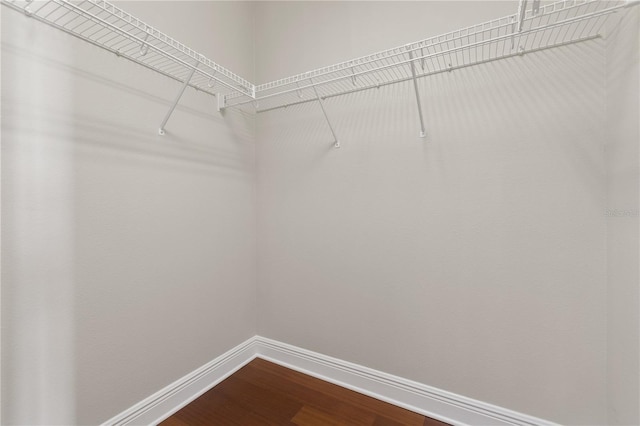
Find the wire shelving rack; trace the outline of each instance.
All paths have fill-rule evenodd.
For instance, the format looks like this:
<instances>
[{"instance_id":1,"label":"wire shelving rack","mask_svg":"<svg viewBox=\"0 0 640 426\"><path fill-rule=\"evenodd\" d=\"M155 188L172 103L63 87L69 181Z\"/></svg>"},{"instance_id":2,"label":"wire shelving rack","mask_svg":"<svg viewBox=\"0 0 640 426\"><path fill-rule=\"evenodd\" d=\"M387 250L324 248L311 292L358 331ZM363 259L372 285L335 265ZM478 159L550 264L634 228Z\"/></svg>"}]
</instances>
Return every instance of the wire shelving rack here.
<instances>
[{"instance_id":1,"label":"wire shelving rack","mask_svg":"<svg viewBox=\"0 0 640 426\"><path fill-rule=\"evenodd\" d=\"M338 141L324 105L325 99L355 92L413 80L421 127L420 136L425 136L426 132L417 79L462 68L601 37L607 21L611 16L628 7L638 5L640 0L564 0L544 5L538 0L520 0L518 13L409 44L263 84L255 85L121 9L104 0L0 0L5 5L90 43L182 83L182 87L160 127L159 133L164 135L164 127L185 89L190 87L217 97L218 110L251 105L258 113L309 102L318 102L338 147Z\"/></svg>"},{"instance_id":2,"label":"wire shelving rack","mask_svg":"<svg viewBox=\"0 0 640 426\"><path fill-rule=\"evenodd\" d=\"M518 13L420 41L256 86L256 98L248 101L235 94L226 95L225 106L236 106L253 103L258 113L317 100L315 89L323 99L410 80L514 56L593 39L601 36L603 28L608 18L625 7L638 4L634 1L567 0L523 10L522 20Z\"/></svg>"},{"instance_id":3,"label":"wire shelving rack","mask_svg":"<svg viewBox=\"0 0 640 426\"><path fill-rule=\"evenodd\" d=\"M184 85L180 93L188 86L214 96L234 95L237 99L255 97L255 87L252 83L213 61L111 3L103 0L83 0L79 1L57 0L34 1L30 0L2 0L3 5L24 12L27 16L45 23L94 45L180 82ZM160 134L164 134L164 121L160 127ZM166 118L170 116L180 95Z\"/></svg>"}]
</instances>

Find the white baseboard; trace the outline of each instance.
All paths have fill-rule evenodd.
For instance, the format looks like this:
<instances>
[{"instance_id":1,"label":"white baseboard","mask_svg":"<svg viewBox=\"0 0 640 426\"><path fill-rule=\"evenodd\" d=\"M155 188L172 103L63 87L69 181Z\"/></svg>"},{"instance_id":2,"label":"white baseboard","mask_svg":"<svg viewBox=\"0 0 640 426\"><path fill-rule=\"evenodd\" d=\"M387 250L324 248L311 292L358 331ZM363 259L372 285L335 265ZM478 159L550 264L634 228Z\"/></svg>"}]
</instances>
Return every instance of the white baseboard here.
<instances>
[{"instance_id":1,"label":"white baseboard","mask_svg":"<svg viewBox=\"0 0 640 426\"><path fill-rule=\"evenodd\" d=\"M221 356L104 423L103 426L153 425L168 417L256 357L264 359L321 379L453 425L524 425L557 426L555 423L469 398L362 366L259 336L254 336Z\"/></svg>"},{"instance_id":2,"label":"white baseboard","mask_svg":"<svg viewBox=\"0 0 640 426\"><path fill-rule=\"evenodd\" d=\"M258 357L265 359L284 366L378 399L453 425L522 425L558 426L555 423L469 398L413 381L338 359L262 337L256 336L256 345Z\"/></svg>"},{"instance_id":3,"label":"white baseboard","mask_svg":"<svg viewBox=\"0 0 640 426\"><path fill-rule=\"evenodd\" d=\"M102 426L114 426L155 425L180 409L229 376L256 357L256 338L252 337L208 363L174 382L166 387L105 422Z\"/></svg>"}]
</instances>

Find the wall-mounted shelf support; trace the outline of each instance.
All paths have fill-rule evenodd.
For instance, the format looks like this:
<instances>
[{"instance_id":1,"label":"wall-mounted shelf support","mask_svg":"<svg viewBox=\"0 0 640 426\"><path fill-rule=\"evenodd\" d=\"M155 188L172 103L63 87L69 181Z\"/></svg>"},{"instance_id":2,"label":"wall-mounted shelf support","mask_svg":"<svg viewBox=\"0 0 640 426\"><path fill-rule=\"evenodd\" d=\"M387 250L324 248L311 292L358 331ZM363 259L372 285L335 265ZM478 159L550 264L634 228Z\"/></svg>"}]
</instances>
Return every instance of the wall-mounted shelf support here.
<instances>
[{"instance_id":1,"label":"wall-mounted shelf support","mask_svg":"<svg viewBox=\"0 0 640 426\"><path fill-rule=\"evenodd\" d=\"M519 17L518 32L522 32L525 19L526 15L527 0L520 0L519 3L518 15Z\"/></svg>"},{"instance_id":2,"label":"wall-mounted shelf support","mask_svg":"<svg viewBox=\"0 0 640 426\"><path fill-rule=\"evenodd\" d=\"M417 105L420 122L420 132L419 136L423 139L426 135L426 130L423 115L420 96L418 86L415 65L413 52L411 49L411 45L407 45L408 54L410 59L410 64L412 76L413 83Z\"/></svg>"},{"instance_id":3,"label":"wall-mounted shelf support","mask_svg":"<svg viewBox=\"0 0 640 426\"><path fill-rule=\"evenodd\" d=\"M332 134L334 141L334 148L340 148L340 144L333 127L326 112L323 99L319 95L315 85L314 85L312 80L310 79L311 84L316 98L320 106L323 113L325 119Z\"/></svg>"},{"instance_id":4,"label":"wall-mounted shelf support","mask_svg":"<svg viewBox=\"0 0 640 426\"><path fill-rule=\"evenodd\" d=\"M196 69L199 63L196 63L187 76L184 81L179 92L170 108L162 122L159 128L159 135L165 135L165 128L166 124L171 116L188 85L195 72Z\"/></svg>"}]
</instances>

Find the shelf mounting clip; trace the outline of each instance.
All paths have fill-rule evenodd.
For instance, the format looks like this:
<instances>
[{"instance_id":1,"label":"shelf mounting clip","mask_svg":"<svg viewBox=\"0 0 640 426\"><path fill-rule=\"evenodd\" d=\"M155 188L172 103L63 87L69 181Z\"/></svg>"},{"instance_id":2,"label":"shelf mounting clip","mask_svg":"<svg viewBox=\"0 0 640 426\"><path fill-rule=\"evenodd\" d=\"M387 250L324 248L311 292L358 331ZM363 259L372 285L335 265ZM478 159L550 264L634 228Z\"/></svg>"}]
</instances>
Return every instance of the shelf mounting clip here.
<instances>
[{"instance_id":1,"label":"shelf mounting clip","mask_svg":"<svg viewBox=\"0 0 640 426\"><path fill-rule=\"evenodd\" d=\"M320 106L323 113L325 119L332 134L334 141L334 148L340 148L340 143L337 137L333 127L326 112L323 99L320 97L315 84L311 78L309 79L316 98Z\"/></svg>"},{"instance_id":2,"label":"shelf mounting clip","mask_svg":"<svg viewBox=\"0 0 640 426\"><path fill-rule=\"evenodd\" d=\"M159 127L159 132L158 130L159 135L165 135L165 127L172 114L185 91L199 64L199 60L193 67L188 75L185 79L174 101Z\"/></svg>"},{"instance_id":3,"label":"shelf mounting clip","mask_svg":"<svg viewBox=\"0 0 640 426\"><path fill-rule=\"evenodd\" d=\"M426 130L423 115L420 96L418 87L414 57L413 52L411 49L411 45L406 45L410 61L410 65L411 69L414 88L418 111L420 122L420 132L419 136L422 138L426 137Z\"/></svg>"},{"instance_id":4,"label":"shelf mounting clip","mask_svg":"<svg viewBox=\"0 0 640 426\"><path fill-rule=\"evenodd\" d=\"M533 15L538 15L540 11L540 5L541 1L539 0L533 0L533 1L532 9Z\"/></svg>"},{"instance_id":5,"label":"shelf mounting clip","mask_svg":"<svg viewBox=\"0 0 640 426\"><path fill-rule=\"evenodd\" d=\"M222 92L218 92L216 95L217 105L217 111L219 112L223 112L226 107L226 100L225 96Z\"/></svg>"}]
</instances>

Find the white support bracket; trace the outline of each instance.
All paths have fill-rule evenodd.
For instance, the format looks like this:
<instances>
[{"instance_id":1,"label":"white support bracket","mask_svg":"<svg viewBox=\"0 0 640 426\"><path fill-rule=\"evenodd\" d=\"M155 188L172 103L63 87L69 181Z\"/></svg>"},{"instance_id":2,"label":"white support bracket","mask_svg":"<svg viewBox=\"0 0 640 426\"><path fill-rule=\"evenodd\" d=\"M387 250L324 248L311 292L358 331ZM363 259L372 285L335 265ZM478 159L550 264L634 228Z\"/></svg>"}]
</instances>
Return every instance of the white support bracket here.
<instances>
[{"instance_id":1,"label":"white support bracket","mask_svg":"<svg viewBox=\"0 0 640 426\"><path fill-rule=\"evenodd\" d=\"M519 2L518 17L519 21L518 26L518 32L522 32L523 28L523 26L526 14L527 0L520 0Z\"/></svg>"},{"instance_id":2,"label":"white support bracket","mask_svg":"<svg viewBox=\"0 0 640 426\"><path fill-rule=\"evenodd\" d=\"M340 148L340 143L337 137L333 127L326 112L323 100L319 95L317 91L316 86L311 79L309 79L315 95L317 100L318 101L326 121L331 132L334 140L334 148Z\"/></svg>"},{"instance_id":3,"label":"white support bracket","mask_svg":"<svg viewBox=\"0 0 640 426\"><path fill-rule=\"evenodd\" d=\"M225 95L222 93L218 92L216 95L217 103L217 110L218 112L222 112L226 106L226 102Z\"/></svg>"},{"instance_id":4,"label":"white support bracket","mask_svg":"<svg viewBox=\"0 0 640 426\"><path fill-rule=\"evenodd\" d=\"M199 62L197 62L187 77L184 81L180 90L173 103L162 122L160 126L158 131L159 135L165 135L165 127L168 121L171 116L189 83L194 74Z\"/></svg>"},{"instance_id":5,"label":"white support bracket","mask_svg":"<svg viewBox=\"0 0 640 426\"><path fill-rule=\"evenodd\" d=\"M419 136L422 138L426 137L426 130L423 115L420 96L418 86L415 67L413 52L410 45L407 45L407 48L410 60L410 65L411 69L414 88L418 111L420 122L421 127Z\"/></svg>"}]
</instances>

